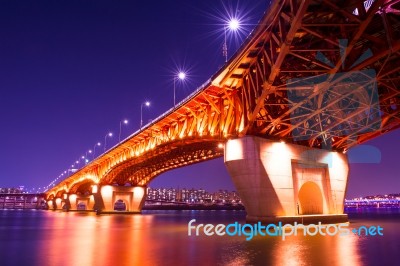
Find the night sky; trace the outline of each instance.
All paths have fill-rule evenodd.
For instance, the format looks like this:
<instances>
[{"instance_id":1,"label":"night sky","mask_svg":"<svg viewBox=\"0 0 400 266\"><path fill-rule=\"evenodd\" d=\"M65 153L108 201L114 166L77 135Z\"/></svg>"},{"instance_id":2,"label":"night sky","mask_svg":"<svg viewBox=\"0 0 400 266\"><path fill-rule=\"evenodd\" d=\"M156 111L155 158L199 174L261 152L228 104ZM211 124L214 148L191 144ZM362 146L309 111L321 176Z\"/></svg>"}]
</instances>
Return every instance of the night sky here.
<instances>
[{"instance_id":1,"label":"night sky","mask_svg":"<svg viewBox=\"0 0 400 266\"><path fill-rule=\"evenodd\" d=\"M187 79L183 82L177 82L177 101L182 100L211 76L223 65L222 48L225 24L229 17L238 17L241 21L240 32L233 34L228 31L228 54L232 55L256 24L268 6L268 0L234 1L204 0L200 1L179 0L169 1L113 1L87 0L49 1L1 0L0 5L0 163L0 187L12 187L23 185L28 188L46 186L68 168L98 142L104 143L105 134L110 131L114 133L113 137L107 139L107 147L117 144L120 121L127 118L130 124L121 126L123 139L140 127L140 105L148 99L152 106L143 109L143 119L146 124L173 106L173 79L179 70L187 71ZM400 129L369 142L370 146L349 152L352 163L347 197L383 193L400 193L400 184L397 153L400 148ZM154 187L174 187L203 188L213 191L220 189L235 190L221 158L211 161L168 172L155 179L150 185ZM102 146L95 149L97 154L103 150Z\"/></svg>"}]
</instances>

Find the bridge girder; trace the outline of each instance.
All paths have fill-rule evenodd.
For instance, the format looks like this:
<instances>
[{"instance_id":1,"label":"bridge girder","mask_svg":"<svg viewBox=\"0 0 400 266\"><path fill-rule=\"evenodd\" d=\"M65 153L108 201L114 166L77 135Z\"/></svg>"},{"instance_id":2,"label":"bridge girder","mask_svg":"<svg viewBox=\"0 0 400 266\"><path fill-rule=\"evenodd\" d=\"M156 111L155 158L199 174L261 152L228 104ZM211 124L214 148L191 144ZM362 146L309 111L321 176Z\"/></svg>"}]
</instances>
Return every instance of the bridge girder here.
<instances>
[{"instance_id":1,"label":"bridge girder","mask_svg":"<svg viewBox=\"0 0 400 266\"><path fill-rule=\"evenodd\" d=\"M127 183L134 186L142 186L146 185L154 178L162 173L171 169L178 168L183 166L200 162L216 158L223 156L223 148L218 146L218 142L214 141L191 143L188 144L184 141L178 142L163 149L148 153L146 156L125 161L109 171L102 179L100 183L124 185Z\"/></svg>"},{"instance_id":2,"label":"bridge girder","mask_svg":"<svg viewBox=\"0 0 400 266\"><path fill-rule=\"evenodd\" d=\"M276 138L312 147L344 150L367 140L378 133L381 134L398 127L400 123L399 73L400 29L399 11L400 5L399 1L277 1L271 9L280 11L264 18L260 24L267 24L268 30L253 32L252 39L229 65L230 73L226 74L220 83L228 86L234 83L246 111L244 120L246 125L239 135L256 135L268 138ZM372 103L371 92L365 86L376 87L377 101ZM369 70L375 71L376 76L365 76L361 83L356 81ZM307 79L314 83L306 88ZM290 97L299 93L302 97ZM344 91L344 86L352 86ZM318 83L318 76L323 82ZM352 79L354 84L349 84Z\"/></svg>"},{"instance_id":3,"label":"bridge girder","mask_svg":"<svg viewBox=\"0 0 400 266\"><path fill-rule=\"evenodd\" d=\"M72 183L68 189L68 193L71 194L91 194L92 192L92 186L96 184L94 180L89 178L88 179L84 179L80 181L73 183Z\"/></svg>"}]
</instances>

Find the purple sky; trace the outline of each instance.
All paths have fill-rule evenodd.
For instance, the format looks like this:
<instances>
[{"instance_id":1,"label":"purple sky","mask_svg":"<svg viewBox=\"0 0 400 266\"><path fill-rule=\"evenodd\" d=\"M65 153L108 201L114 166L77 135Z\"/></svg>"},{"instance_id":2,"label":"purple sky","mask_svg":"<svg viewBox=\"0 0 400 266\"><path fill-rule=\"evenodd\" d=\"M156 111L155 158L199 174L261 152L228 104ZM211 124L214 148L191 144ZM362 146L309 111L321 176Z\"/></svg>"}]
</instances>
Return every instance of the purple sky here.
<instances>
[{"instance_id":1,"label":"purple sky","mask_svg":"<svg viewBox=\"0 0 400 266\"><path fill-rule=\"evenodd\" d=\"M145 122L156 117L173 106L173 78L178 69L188 70L188 80L183 84L177 82L177 101L181 100L218 70L224 63L222 51L224 20L229 14L242 16L243 25L240 34L235 36L228 34L229 56L235 51L260 18L268 5L268 0L239 1L220 1L214 0L192 1L177 0L171 1L93 1L75 0L63 1L5 0L0 2L0 132L0 159L1 163L0 186L5 187L24 185L29 188L47 185L70 165L98 142L104 142L104 137L108 131L114 132L114 137L106 140L108 147L117 143L120 120L127 118L130 124L123 126L122 138L138 129L140 121L140 104L146 100L152 101L151 108L143 110L143 118ZM351 154L353 160L371 162L352 164L348 192L348 197L370 194L399 192L400 183L396 165L398 156L400 131L396 131L367 143L377 148L372 153L380 152L381 158L375 161L358 155ZM187 187L205 188L213 191L219 188L234 190L221 158L212 161L168 172L158 177L150 186Z\"/></svg>"}]
</instances>

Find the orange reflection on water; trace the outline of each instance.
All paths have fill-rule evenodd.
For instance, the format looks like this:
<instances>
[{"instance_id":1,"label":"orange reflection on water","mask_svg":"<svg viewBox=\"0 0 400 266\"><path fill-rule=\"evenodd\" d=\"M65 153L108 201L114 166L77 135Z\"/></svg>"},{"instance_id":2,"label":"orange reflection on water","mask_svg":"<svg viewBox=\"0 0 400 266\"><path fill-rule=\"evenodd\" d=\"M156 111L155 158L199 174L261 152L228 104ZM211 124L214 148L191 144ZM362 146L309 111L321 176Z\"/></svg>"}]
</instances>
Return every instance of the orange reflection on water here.
<instances>
[{"instance_id":1,"label":"orange reflection on water","mask_svg":"<svg viewBox=\"0 0 400 266\"><path fill-rule=\"evenodd\" d=\"M305 236L301 234L297 236L291 236L283 240L279 239L279 243L272 246L276 249L272 253L271 258L274 258L273 265L350 265L354 266L361 265L361 259L360 252L358 248L360 239L359 237L351 233L343 236L337 235L333 236L325 235Z\"/></svg>"},{"instance_id":2,"label":"orange reflection on water","mask_svg":"<svg viewBox=\"0 0 400 266\"><path fill-rule=\"evenodd\" d=\"M105 215L97 216L93 213L82 214L74 212L48 212L43 227L43 237L37 250L38 260L44 262L40 265L160 265L167 264L190 265L298 265L360 265L362 261L360 249L362 238L352 234L345 236L323 236L319 235L311 236L305 236L301 233L296 236L289 236L284 240L279 236L256 236L248 242L244 236L207 236L203 234L188 236L187 222L191 217L181 219L181 215L188 215L193 213L185 213L133 215ZM195 214L201 217L201 212Z\"/></svg>"},{"instance_id":3,"label":"orange reflection on water","mask_svg":"<svg viewBox=\"0 0 400 266\"><path fill-rule=\"evenodd\" d=\"M360 237L355 235L351 233L347 236L337 237L338 239L336 246L336 250L332 251L335 253L340 255L338 255L339 259L338 262L342 265L362 265L360 251L358 248L360 245Z\"/></svg>"},{"instance_id":4,"label":"orange reflection on water","mask_svg":"<svg viewBox=\"0 0 400 266\"><path fill-rule=\"evenodd\" d=\"M93 236L96 230L95 223L95 217L91 217L75 215L70 215L70 213L58 212L53 213L57 218L46 220L47 224L44 226L51 228L46 235L46 240L43 244L46 246L39 249L43 251L45 257L45 261L49 262L49 265L79 265L77 264L86 265L93 265L93 250L95 247L95 239Z\"/></svg>"},{"instance_id":5,"label":"orange reflection on water","mask_svg":"<svg viewBox=\"0 0 400 266\"><path fill-rule=\"evenodd\" d=\"M159 244L151 240L151 235L142 230L151 224L152 216L138 216L129 217L116 215L104 216L97 216L94 214L87 214L54 212L55 219L47 220L46 228L51 228L45 238L47 240L42 242L43 246L39 247L41 260L45 261L50 265L116 265L144 265L144 263L154 265L156 256L146 256L150 250Z\"/></svg>"}]
</instances>

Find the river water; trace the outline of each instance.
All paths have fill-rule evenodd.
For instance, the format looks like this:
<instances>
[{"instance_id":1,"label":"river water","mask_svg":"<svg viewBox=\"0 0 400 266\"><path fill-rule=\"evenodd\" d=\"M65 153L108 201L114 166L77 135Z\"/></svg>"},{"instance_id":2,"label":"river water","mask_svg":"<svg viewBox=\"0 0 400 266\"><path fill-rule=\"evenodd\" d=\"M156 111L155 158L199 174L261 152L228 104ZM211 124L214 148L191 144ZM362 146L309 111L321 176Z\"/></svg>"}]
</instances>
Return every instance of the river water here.
<instances>
[{"instance_id":1,"label":"river water","mask_svg":"<svg viewBox=\"0 0 400 266\"><path fill-rule=\"evenodd\" d=\"M188 236L188 221L196 219L195 225L200 223L225 224L236 222L245 224L245 211L144 211L142 215L105 215L97 216L93 213L86 213L30 210L0 210L0 265L52 265L56 266L69 265L217 265L400 265L400 209L381 209L352 210L349 215L350 219L350 229L362 226L382 226L384 235L369 236L352 234L344 236L324 236L320 235L310 236L289 236L284 240L278 236L257 236L246 242L246 236L207 236L203 234L196 236Z\"/></svg>"}]
</instances>

